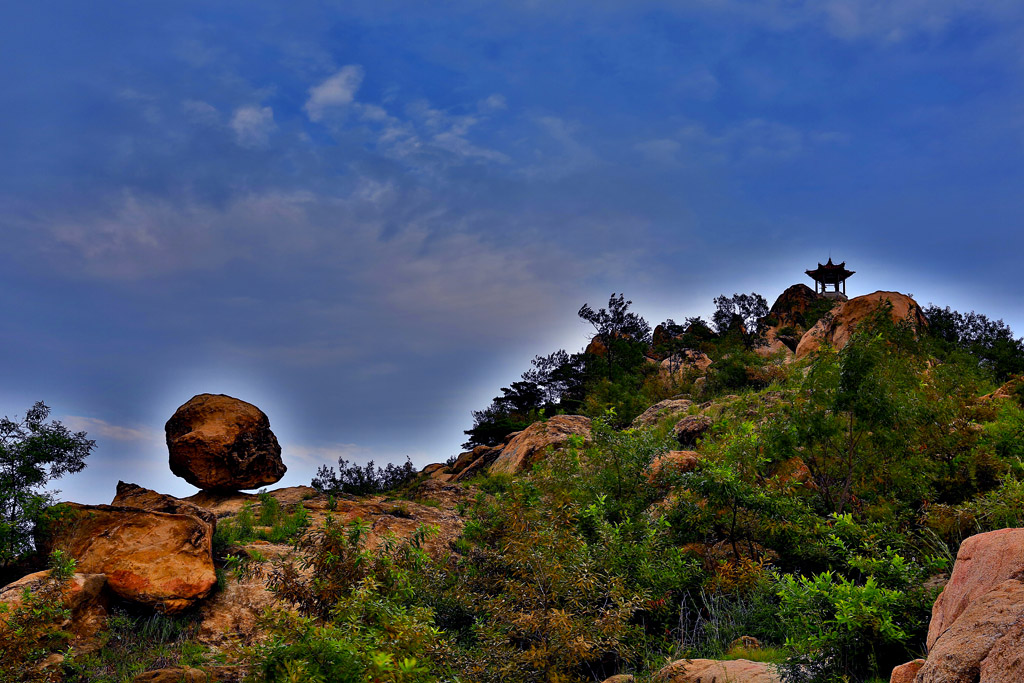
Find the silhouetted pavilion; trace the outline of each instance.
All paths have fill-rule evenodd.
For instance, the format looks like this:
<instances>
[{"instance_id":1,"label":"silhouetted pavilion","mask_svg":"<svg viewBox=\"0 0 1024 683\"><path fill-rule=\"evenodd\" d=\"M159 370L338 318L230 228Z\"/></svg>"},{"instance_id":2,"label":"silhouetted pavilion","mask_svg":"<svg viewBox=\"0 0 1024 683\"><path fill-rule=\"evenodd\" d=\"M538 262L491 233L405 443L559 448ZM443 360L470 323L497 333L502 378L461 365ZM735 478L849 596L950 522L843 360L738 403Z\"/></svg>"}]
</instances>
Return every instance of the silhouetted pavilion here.
<instances>
[{"instance_id":1,"label":"silhouetted pavilion","mask_svg":"<svg viewBox=\"0 0 1024 683\"><path fill-rule=\"evenodd\" d=\"M826 265L819 262L816 269L804 271L816 282L815 291L829 298L837 298L846 299L845 280L856 272L845 269L845 262L834 264L830 256Z\"/></svg>"}]
</instances>

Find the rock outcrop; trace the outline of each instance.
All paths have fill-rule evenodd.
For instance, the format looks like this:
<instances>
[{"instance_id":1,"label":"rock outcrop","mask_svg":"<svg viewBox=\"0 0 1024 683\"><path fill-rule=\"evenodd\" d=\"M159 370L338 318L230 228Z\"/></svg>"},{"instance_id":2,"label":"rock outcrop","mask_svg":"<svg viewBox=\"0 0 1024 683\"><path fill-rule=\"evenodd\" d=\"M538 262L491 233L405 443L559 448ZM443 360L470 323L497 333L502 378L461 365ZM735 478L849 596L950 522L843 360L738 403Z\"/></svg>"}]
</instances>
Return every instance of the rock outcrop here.
<instances>
[{"instance_id":1,"label":"rock outcrop","mask_svg":"<svg viewBox=\"0 0 1024 683\"><path fill-rule=\"evenodd\" d=\"M790 286L780 294L769 311L768 318L775 323L774 327L779 328L791 327L802 329L805 325L806 320L805 316L818 301L826 298L803 283Z\"/></svg>"},{"instance_id":2,"label":"rock outcrop","mask_svg":"<svg viewBox=\"0 0 1024 683\"><path fill-rule=\"evenodd\" d=\"M916 659L912 661L895 667L891 674L890 683L912 683L925 661L924 659Z\"/></svg>"},{"instance_id":3,"label":"rock outcrop","mask_svg":"<svg viewBox=\"0 0 1024 683\"><path fill-rule=\"evenodd\" d=\"M170 467L173 473L201 489L232 490L259 488L279 481L285 473L286 468L281 458L281 448L270 427L268 418L259 408L244 401L224 395L199 394L180 407L165 425L166 440L170 455Z\"/></svg>"},{"instance_id":4,"label":"rock outcrop","mask_svg":"<svg viewBox=\"0 0 1024 683\"><path fill-rule=\"evenodd\" d=\"M671 451L655 458L648 466L646 470L646 475L649 482L654 483L663 477L690 472L696 468L700 458L699 454L694 451Z\"/></svg>"},{"instance_id":5,"label":"rock outcrop","mask_svg":"<svg viewBox=\"0 0 1024 683\"><path fill-rule=\"evenodd\" d=\"M174 514L147 511L135 508L68 503L60 506L60 519L40 529L37 544L46 555L53 549L62 549L76 560L78 570L84 573L106 574L109 588L120 597L170 613L181 611L210 594L216 582L212 554L212 530L209 524L190 514Z\"/></svg>"},{"instance_id":6,"label":"rock outcrop","mask_svg":"<svg viewBox=\"0 0 1024 683\"><path fill-rule=\"evenodd\" d=\"M217 518L215 513L208 509L192 503L166 494L162 494L131 483L119 481L116 490L116 494L110 505L117 507L129 507L158 512L191 515L198 518L211 526L211 532L215 531Z\"/></svg>"},{"instance_id":7,"label":"rock outcrop","mask_svg":"<svg viewBox=\"0 0 1024 683\"><path fill-rule=\"evenodd\" d=\"M828 344L837 349L843 348L854 333L858 325L868 318L886 301L892 304L891 316L894 321L910 320L915 326L927 326L927 321L920 306L909 296L896 292L879 291L842 302L832 309L831 314L818 321L815 326L803 335L796 350L796 358L802 358L817 350L824 344Z\"/></svg>"},{"instance_id":8,"label":"rock outcrop","mask_svg":"<svg viewBox=\"0 0 1024 683\"><path fill-rule=\"evenodd\" d=\"M960 616L971 604L992 590L998 585L1024 571L1024 529L1002 529L969 537L962 542L949 580L934 604L926 643L930 650L938 639Z\"/></svg>"},{"instance_id":9,"label":"rock outcrop","mask_svg":"<svg viewBox=\"0 0 1024 683\"><path fill-rule=\"evenodd\" d=\"M1024 529L1003 529L970 537L962 543L949 581L933 607L933 614L928 636L929 654L913 681L917 683L1007 683L1024 680Z\"/></svg>"},{"instance_id":10,"label":"rock outcrop","mask_svg":"<svg viewBox=\"0 0 1024 683\"><path fill-rule=\"evenodd\" d=\"M60 627L69 632L78 640L90 638L105 626L107 611L107 600L103 590L108 580L103 574L75 573L65 583L61 590L61 595L64 607L70 611L70 616ZM42 585L49 575L49 571L40 571L28 575L0 589L0 602L12 608L22 602L24 590L35 590ZM0 612L0 639L4 629L4 620Z\"/></svg>"},{"instance_id":11,"label":"rock outcrop","mask_svg":"<svg viewBox=\"0 0 1024 683\"><path fill-rule=\"evenodd\" d=\"M651 406L634 419L631 426L635 428L649 427L653 426L663 419L685 414L693 404L693 401L683 398L671 398L659 402Z\"/></svg>"},{"instance_id":12,"label":"rock outcrop","mask_svg":"<svg viewBox=\"0 0 1024 683\"><path fill-rule=\"evenodd\" d=\"M565 446L571 436L578 435L589 440L591 427L590 419L582 416L557 415L546 421L534 423L510 440L488 469L492 473L515 474L527 471L537 462L542 459L549 447L556 449Z\"/></svg>"},{"instance_id":13,"label":"rock outcrop","mask_svg":"<svg viewBox=\"0 0 1024 683\"><path fill-rule=\"evenodd\" d=\"M668 665L656 673L652 679L657 683L781 683L781 679L770 664L742 659L723 661L700 659L679 660Z\"/></svg>"},{"instance_id":14,"label":"rock outcrop","mask_svg":"<svg viewBox=\"0 0 1024 683\"><path fill-rule=\"evenodd\" d=\"M713 424L712 419L706 415L692 415L682 418L673 428L673 433L681 445L691 447L695 445L698 439L708 432Z\"/></svg>"}]
</instances>

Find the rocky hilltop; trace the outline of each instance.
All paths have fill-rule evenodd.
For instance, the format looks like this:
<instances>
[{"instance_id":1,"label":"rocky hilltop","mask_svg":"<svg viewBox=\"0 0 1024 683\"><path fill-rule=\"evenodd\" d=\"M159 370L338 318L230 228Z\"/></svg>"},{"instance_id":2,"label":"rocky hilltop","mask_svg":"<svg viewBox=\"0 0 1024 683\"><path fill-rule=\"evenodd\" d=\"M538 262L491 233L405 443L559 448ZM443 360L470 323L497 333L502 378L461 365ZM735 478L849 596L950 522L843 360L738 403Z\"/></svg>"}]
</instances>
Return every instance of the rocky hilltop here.
<instances>
[{"instance_id":1,"label":"rocky hilltop","mask_svg":"<svg viewBox=\"0 0 1024 683\"><path fill-rule=\"evenodd\" d=\"M25 680L331 680L314 671L363 671L354 680L555 680L772 683L794 681L890 679L892 683L998 683L1024 680L1024 528L991 528L1020 518L1024 499L1013 468L1024 451L1017 429L1024 421L1018 377L993 390L960 357L930 345L928 315L911 297L884 291L835 302L797 284L783 293L758 323L759 339L737 327L734 338L693 327L661 325L645 340L636 367L647 402L625 417L580 401L589 414L553 414L414 473L390 491L352 494L377 476L370 470L304 486L245 492L277 483L287 469L268 417L256 406L228 396L201 394L184 403L165 424L170 470L201 490L182 499L122 481L109 505L62 504L50 510L35 531L40 558L57 551L74 562L73 572L36 571L0 590L0 633L42 596L57 606L58 646L37 646L21 674ZM584 353L605 368L631 339L593 340ZM174 624L174 648L152 649L144 624ZM120 659L139 658L129 675Z\"/></svg>"}]
</instances>

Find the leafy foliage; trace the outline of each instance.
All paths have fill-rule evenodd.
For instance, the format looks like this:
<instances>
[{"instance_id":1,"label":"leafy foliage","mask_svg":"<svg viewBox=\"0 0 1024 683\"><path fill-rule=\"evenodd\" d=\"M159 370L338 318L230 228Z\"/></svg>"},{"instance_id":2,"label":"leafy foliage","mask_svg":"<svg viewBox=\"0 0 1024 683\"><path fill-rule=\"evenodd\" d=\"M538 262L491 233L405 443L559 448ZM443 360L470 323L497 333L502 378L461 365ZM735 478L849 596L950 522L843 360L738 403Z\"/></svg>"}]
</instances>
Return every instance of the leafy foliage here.
<instances>
[{"instance_id":1,"label":"leafy foliage","mask_svg":"<svg viewBox=\"0 0 1024 683\"><path fill-rule=\"evenodd\" d=\"M95 446L95 442L86 438L86 432L73 433L57 421L46 422L51 410L44 404L37 401L22 419L0 418L0 567L10 564L32 548L31 533L36 522L44 510L53 503L54 492L45 492L44 487L50 481L84 469L86 459Z\"/></svg>"},{"instance_id":2,"label":"leafy foliage","mask_svg":"<svg viewBox=\"0 0 1024 683\"><path fill-rule=\"evenodd\" d=\"M70 611L65 605L64 596L68 581L74 574L75 562L59 550L50 555L48 574L34 590L24 589L19 602L0 604L0 631L4 639L3 657L0 657L0 680L13 681L46 682L60 680L59 671L39 669L38 665L46 655L62 649L72 636L61 628L64 621L70 617Z\"/></svg>"},{"instance_id":3,"label":"leafy foliage","mask_svg":"<svg viewBox=\"0 0 1024 683\"><path fill-rule=\"evenodd\" d=\"M322 493L359 495L376 494L394 490L406 484L416 477L417 471L409 458L401 465L389 463L383 468L376 466L372 460L362 467L339 456L337 472L333 467L324 465L319 468L316 476L310 485Z\"/></svg>"}]
</instances>

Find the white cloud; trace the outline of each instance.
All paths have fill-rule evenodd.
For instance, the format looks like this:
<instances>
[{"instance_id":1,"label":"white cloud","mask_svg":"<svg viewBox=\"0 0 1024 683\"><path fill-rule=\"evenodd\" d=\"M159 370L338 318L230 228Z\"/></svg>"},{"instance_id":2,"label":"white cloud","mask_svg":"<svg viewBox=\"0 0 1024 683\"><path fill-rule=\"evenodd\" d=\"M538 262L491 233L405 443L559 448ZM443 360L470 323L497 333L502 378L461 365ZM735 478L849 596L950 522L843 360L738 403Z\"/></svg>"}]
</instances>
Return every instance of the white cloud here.
<instances>
[{"instance_id":1,"label":"white cloud","mask_svg":"<svg viewBox=\"0 0 1024 683\"><path fill-rule=\"evenodd\" d=\"M676 161L676 157L681 145L676 140L663 138L664 139L655 139L641 142L634 145L634 149L640 152L651 161L661 163L670 164Z\"/></svg>"},{"instance_id":2,"label":"white cloud","mask_svg":"<svg viewBox=\"0 0 1024 683\"><path fill-rule=\"evenodd\" d=\"M182 103L182 110L188 119L194 122L209 125L216 124L220 119L220 113L215 107L204 101L194 100L187 100Z\"/></svg>"},{"instance_id":3,"label":"white cloud","mask_svg":"<svg viewBox=\"0 0 1024 683\"><path fill-rule=\"evenodd\" d=\"M319 84L309 89L309 97L304 107L310 120L316 122L321 121L329 109L342 107L352 104L364 77L364 68L359 65L346 65Z\"/></svg>"},{"instance_id":4,"label":"white cloud","mask_svg":"<svg viewBox=\"0 0 1024 683\"><path fill-rule=\"evenodd\" d=\"M507 109L508 107L506 99L503 95L495 93L479 101L477 106L481 113L489 113Z\"/></svg>"},{"instance_id":5,"label":"white cloud","mask_svg":"<svg viewBox=\"0 0 1024 683\"><path fill-rule=\"evenodd\" d=\"M91 437L99 436L122 442L152 442L163 443L164 437L163 432L147 427L130 427L113 424L98 418L79 416L68 416L62 420L68 428L74 431L85 431Z\"/></svg>"},{"instance_id":6,"label":"white cloud","mask_svg":"<svg viewBox=\"0 0 1024 683\"><path fill-rule=\"evenodd\" d=\"M237 143L244 147L260 147L266 145L270 135L276 128L271 107L245 106L236 109L230 122L231 127L235 134Z\"/></svg>"}]
</instances>

